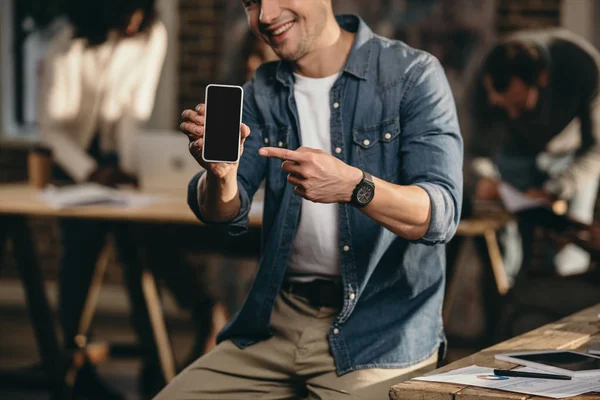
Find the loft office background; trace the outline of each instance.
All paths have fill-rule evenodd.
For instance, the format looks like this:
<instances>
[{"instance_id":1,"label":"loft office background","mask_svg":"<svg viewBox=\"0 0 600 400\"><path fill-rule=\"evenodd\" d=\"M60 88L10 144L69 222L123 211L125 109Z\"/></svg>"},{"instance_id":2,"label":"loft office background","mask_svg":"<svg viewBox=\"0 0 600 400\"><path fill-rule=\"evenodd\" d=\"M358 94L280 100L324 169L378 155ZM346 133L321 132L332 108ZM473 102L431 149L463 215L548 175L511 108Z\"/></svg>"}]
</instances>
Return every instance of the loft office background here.
<instances>
[{"instance_id":1,"label":"loft office background","mask_svg":"<svg viewBox=\"0 0 600 400\"><path fill-rule=\"evenodd\" d=\"M0 84L1 90L0 125L0 136L28 135L36 136L37 94L42 61L50 39L66 21L59 13L60 0L0 0ZM155 109L149 125L155 129L170 129L177 126L177 88L176 73L178 54L178 0L157 0L158 11L169 33L168 52L159 88Z\"/></svg>"},{"instance_id":2,"label":"loft office background","mask_svg":"<svg viewBox=\"0 0 600 400\"><path fill-rule=\"evenodd\" d=\"M336 10L341 13L350 12L359 13L379 34L404 40L412 46L430 51L440 59L445 67L456 97L459 102L470 70L483 49L498 35L524 27L565 26L599 45L600 38L600 1L596 0L374 0L366 2L359 0L334 0ZM172 129L176 127L180 110L193 105L203 98L204 87L210 82L240 80L233 72L239 64L247 28L243 10L238 1L224 0L158 0L159 14L169 31L169 51L159 90L154 114L149 124L153 129ZM0 82L2 89L0 113L0 135L36 134L36 98L41 62L50 37L62 23L57 9L61 0L0 0Z\"/></svg>"}]
</instances>

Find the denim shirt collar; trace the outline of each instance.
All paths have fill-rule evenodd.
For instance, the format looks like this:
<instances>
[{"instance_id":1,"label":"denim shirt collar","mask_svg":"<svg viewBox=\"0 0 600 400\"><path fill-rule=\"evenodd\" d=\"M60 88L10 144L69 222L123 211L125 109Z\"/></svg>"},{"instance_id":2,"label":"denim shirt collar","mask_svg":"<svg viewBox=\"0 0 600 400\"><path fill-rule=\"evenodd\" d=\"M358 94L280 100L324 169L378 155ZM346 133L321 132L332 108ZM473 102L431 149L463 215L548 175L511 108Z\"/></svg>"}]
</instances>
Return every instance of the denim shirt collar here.
<instances>
[{"instance_id":1,"label":"denim shirt collar","mask_svg":"<svg viewBox=\"0 0 600 400\"><path fill-rule=\"evenodd\" d=\"M356 77L362 80L367 80L371 56L372 46L373 44L371 40L375 35L368 26L359 16L351 14L346 15L337 15L336 19L341 28L345 30L356 34L353 45L345 65L343 71ZM285 86L289 86L293 85L292 70L292 66L290 62L280 61L277 67L276 77L279 82Z\"/></svg>"}]
</instances>

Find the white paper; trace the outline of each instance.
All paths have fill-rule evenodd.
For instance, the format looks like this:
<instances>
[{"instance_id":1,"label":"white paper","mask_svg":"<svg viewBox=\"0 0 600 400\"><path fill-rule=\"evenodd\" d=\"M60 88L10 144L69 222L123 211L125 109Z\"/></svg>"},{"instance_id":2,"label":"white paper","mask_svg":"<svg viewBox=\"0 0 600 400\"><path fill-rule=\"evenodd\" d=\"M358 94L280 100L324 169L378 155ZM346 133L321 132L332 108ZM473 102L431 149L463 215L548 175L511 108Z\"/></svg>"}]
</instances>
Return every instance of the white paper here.
<instances>
[{"instance_id":1,"label":"white paper","mask_svg":"<svg viewBox=\"0 0 600 400\"><path fill-rule=\"evenodd\" d=\"M262 200L254 200L251 204L251 208L249 212L249 216L254 217L260 217L264 214L263 213L264 204Z\"/></svg>"},{"instance_id":2,"label":"white paper","mask_svg":"<svg viewBox=\"0 0 600 400\"><path fill-rule=\"evenodd\" d=\"M532 199L512 186L502 181L499 185L498 189L502 202L507 210L512 213L528 209L539 207L545 204L542 199Z\"/></svg>"},{"instance_id":3,"label":"white paper","mask_svg":"<svg viewBox=\"0 0 600 400\"><path fill-rule=\"evenodd\" d=\"M116 205L129 207L140 206L148 204L156 199L150 196L124 192L93 183L85 183L83 184L74 185L58 188L50 188L43 191L41 195L42 199L49 205L58 209L73 207L77 207L100 204L109 205Z\"/></svg>"},{"instance_id":4,"label":"white paper","mask_svg":"<svg viewBox=\"0 0 600 400\"><path fill-rule=\"evenodd\" d=\"M494 375L492 368L481 367L477 366L472 366L455 370L447 373L415 378L413 380L436 382L453 383L486 388L534 395L560 399L592 392L600 392L600 382L597 377L591 378L574 378L571 380L560 380L529 378L511 377L499 377ZM529 367L524 367L516 370L527 372L545 372Z\"/></svg>"}]
</instances>

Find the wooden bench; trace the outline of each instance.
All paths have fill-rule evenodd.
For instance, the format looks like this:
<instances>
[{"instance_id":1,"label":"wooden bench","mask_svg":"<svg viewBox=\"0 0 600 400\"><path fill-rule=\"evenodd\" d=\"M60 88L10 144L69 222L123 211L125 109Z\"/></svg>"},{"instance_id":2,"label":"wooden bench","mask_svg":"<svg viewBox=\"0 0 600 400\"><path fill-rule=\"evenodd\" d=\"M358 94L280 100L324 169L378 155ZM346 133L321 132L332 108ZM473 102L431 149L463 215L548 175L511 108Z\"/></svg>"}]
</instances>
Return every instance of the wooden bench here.
<instances>
[{"instance_id":1,"label":"wooden bench","mask_svg":"<svg viewBox=\"0 0 600 400\"><path fill-rule=\"evenodd\" d=\"M460 293L464 269L470 267L461 261L464 256L469 241L473 241L479 237L484 238L491 267L497 290L499 295L505 295L508 291L510 287L505 269L501 252L497 239L497 232L514 218L508 213L503 211L497 211L493 212L479 213L472 217L461 220L457 229L455 240L460 240L458 252L451 265L452 273L448 286L447 292L444 304L444 321L448 320L450 311L455 300Z\"/></svg>"}]
</instances>

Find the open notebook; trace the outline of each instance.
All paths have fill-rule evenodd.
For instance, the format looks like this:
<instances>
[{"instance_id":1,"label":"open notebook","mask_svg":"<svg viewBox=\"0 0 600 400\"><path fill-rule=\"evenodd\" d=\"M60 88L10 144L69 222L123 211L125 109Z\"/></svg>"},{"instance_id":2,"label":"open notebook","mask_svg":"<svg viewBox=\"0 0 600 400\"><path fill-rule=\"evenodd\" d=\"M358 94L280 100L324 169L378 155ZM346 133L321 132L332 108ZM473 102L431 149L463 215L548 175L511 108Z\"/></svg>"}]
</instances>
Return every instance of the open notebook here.
<instances>
[{"instance_id":1,"label":"open notebook","mask_svg":"<svg viewBox=\"0 0 600 400\"><path fill-rule=\"evenodd\" d=\"M76 207L99 204L108 204L124 206L132 206L148 204L152 201L152 197L138 194L124 192L97 184L93 183L86 183L61 187L52 187L45 190L41 193L42 198L46 203L55 208L61 208Z\"/></svg>"},{"instance_id":2,"label":"open notebook","mask_svg":"<svg viewBox=\"0 0 600 400\"><path fill-rule=\"evenodd\" d=\"M500 197L505 207L509 212L514 213L521 211L544 206L544 201L539 199L530 198L525 193L521 192L506 182L502 182L499 187L499 191Z\"/></svg>"}]
</instances>

